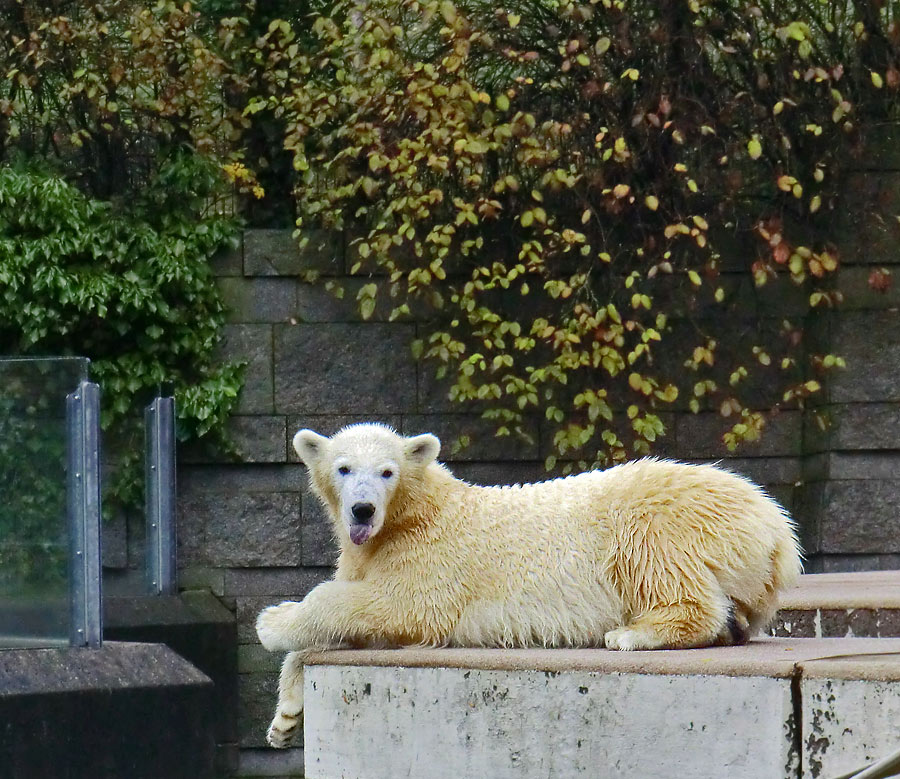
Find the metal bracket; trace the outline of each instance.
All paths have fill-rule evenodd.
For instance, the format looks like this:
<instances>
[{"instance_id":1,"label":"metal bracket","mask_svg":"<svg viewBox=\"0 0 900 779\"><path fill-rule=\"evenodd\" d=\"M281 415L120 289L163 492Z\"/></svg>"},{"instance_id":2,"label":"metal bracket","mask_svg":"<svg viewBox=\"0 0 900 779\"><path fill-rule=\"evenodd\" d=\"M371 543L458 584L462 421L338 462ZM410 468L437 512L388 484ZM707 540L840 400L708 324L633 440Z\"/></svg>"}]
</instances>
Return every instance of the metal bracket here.
<instances>
[{"instance_id":1,"label":"metal bracket","mask_svg":"<svg viewBox=\"0 0 900 779\"><path fill-rule=\"evenodd\" d=\"M99 385L83 380L77 390L66 397L67 437L67 491L70 546L70 586L71 622L70 645L98 648L102 640L100 522L101 518L100 473L100 418Z\"/></svg>"},{"instance_id":2,"label":"metal bracket","mask_svg":"<svg viewBox=\"0 0 900 779\"><path fill-rule=\"evenodd\" d=\"M175 406L173 397L157 397L145 410L145 440L146 446L145 473L147 541L147 572L149 592L159 595L173 595L177 593L176 572L176 523L175 504L176 482L175 439Z\"/></svg>"}]
</instances>

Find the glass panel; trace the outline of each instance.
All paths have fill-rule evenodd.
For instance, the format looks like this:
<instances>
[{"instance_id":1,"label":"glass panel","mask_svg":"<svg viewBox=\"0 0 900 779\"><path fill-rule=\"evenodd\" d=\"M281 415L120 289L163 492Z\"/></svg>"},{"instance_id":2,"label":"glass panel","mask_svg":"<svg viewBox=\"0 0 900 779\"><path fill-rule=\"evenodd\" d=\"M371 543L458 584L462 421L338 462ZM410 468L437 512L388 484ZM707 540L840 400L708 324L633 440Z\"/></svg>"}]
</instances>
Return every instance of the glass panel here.
<instances>
[{"instance_id":1,"label":"glass panel","mask_svg":"<svg viewBox=\"0 0 900 779\"><path fill-rule=\"evenodd\" d=\"M0 647L69 645L70 632L69 577L69 540L67 516L66 447L66 398L87 376L89 361L81 358L49 358L45 359L0 359Z\"/></svg>"}]
</instances>

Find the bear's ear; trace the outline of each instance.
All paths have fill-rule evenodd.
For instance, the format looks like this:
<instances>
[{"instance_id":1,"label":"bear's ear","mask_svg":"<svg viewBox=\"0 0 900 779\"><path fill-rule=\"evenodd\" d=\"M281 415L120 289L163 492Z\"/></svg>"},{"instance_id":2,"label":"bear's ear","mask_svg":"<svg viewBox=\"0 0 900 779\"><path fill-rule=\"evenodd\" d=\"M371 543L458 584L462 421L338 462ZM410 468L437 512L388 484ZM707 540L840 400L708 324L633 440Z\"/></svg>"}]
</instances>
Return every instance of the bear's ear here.
<instances>
[{"instance_id":1,"label":"bear's ear","mask_svg":"<svg viewBox=\"0 0 900 779\"><path fill-rule=\"evenodd\" d=\"M293 445L296 452L302 461L308 468L312 467L323 454L328 439L309 429L302 429L296 433L293 439Z\"/></svg>"},{"instance_id":2,"label":"bear's ear","mask_svg":"<svg viewBox=\"0 0 900 779\"><path fill-rule=\"evenodd\" d=\"M426 466L435 460L439 455L441 444L438 438L431 434L426 433L406 439L404 450L406 460L422 466Z\"/></svg>"}]
</instances>

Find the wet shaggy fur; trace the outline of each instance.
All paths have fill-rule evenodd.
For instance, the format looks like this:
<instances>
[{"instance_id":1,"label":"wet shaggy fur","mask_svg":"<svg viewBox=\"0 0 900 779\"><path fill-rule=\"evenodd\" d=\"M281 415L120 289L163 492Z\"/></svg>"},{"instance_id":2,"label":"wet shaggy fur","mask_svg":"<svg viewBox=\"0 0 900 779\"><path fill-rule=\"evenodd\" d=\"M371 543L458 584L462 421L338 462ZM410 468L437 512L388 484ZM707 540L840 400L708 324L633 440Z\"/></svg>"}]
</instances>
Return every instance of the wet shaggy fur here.
<instances>
[{"instance_id":1,"label":"wet shaggy fur","mask_svg":"<svg viewBox=\"0 0 900 779\"><path fill-rule=\"evenodd\" d=\"M312 487L330 514L342 549L334 580L318 585L301 603L287 602L262 611L256 627L266 649L290 652L283 666L278 708L268 736L273 746L286 746L302 711L302 651L347 646L433 645L512 647L605 647L618 650L685 648L744 642L771 621L780 592L795 582L802 568L794 526L782 508L750 481L717 467L648 459L541 483L501 487L474 486L455 478L436 458L440 444L432 435L404 438L385 426L366 424L347 427L331 438L300 430L293 443L310 472ZM363 529L354 515L361 503L370 503L375 513Z\"/></svg>"}]
</instances>

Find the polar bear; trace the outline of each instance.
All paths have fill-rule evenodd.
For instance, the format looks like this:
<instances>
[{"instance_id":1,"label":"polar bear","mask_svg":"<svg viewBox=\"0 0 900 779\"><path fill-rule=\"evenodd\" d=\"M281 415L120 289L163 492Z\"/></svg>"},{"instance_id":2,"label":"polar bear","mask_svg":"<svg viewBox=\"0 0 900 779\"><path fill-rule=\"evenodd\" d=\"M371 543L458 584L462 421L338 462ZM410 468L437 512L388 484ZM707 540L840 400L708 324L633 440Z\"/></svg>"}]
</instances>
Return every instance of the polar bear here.
<instances>
[{"instance_id":1,"label":"polar bear","mask_svg":"<svg viewBox=\"0 0 900 779\"><path fill-rule=\"evenodd\" d=\"M774 616L780 591L794 584L802 568L795 528L784 509L748 480L715 466L646 459L539 483L499 487L476 486L459 480L437 461L441 442L430 433L406 438L380 423L348 426L329 438L301 429L292 442L310 475L312 489L330 514L341 550L334 579L315 587L302 602L287 602L263 610L257 620L258 637L266 650L290 652L282 669L277 710L267 739L274 746L286 746L302 711L303 652L346 646L597 647L628 651L744 643Z\"/></svg>"}]
</instances>

